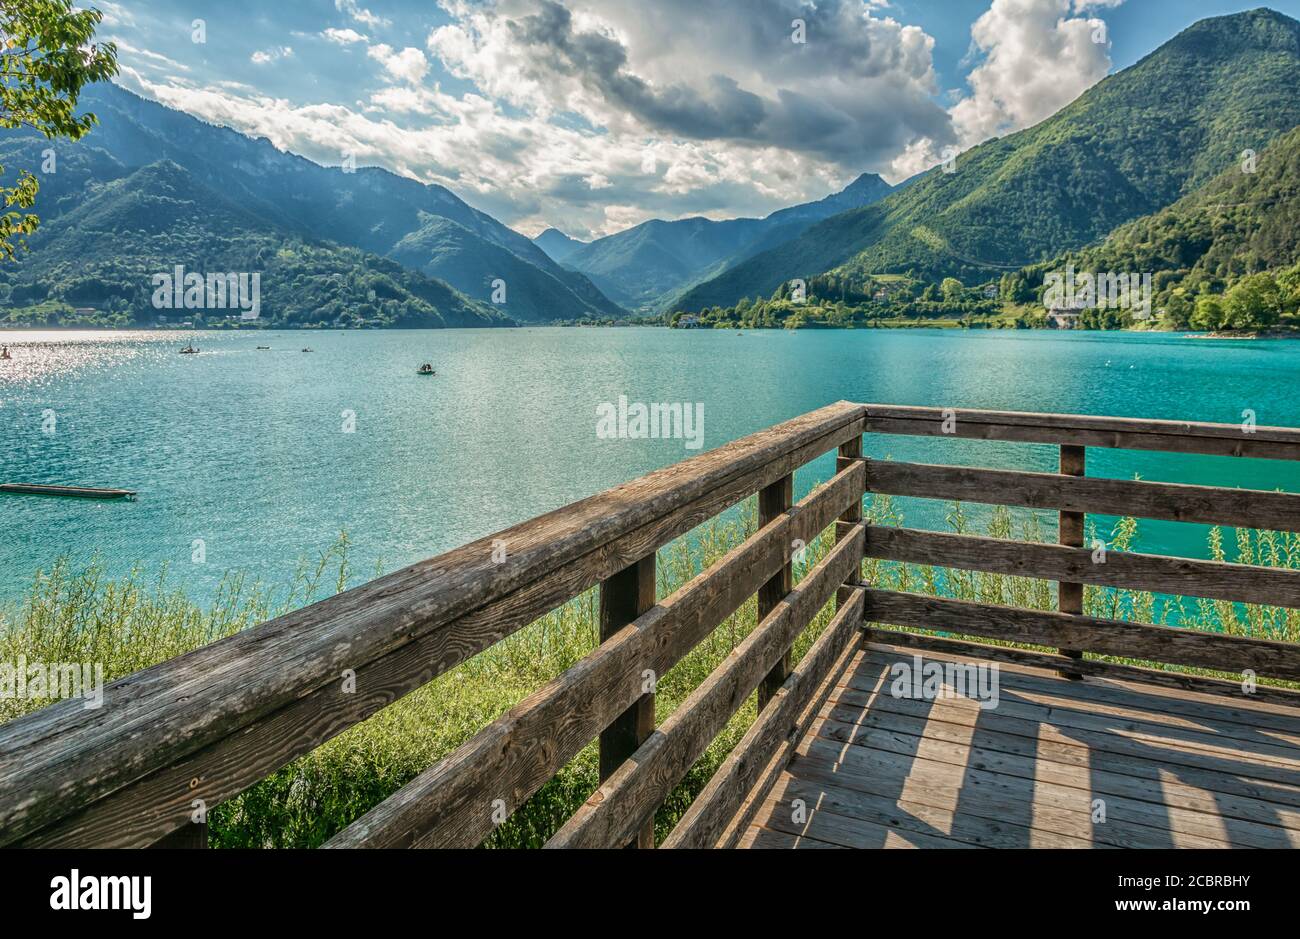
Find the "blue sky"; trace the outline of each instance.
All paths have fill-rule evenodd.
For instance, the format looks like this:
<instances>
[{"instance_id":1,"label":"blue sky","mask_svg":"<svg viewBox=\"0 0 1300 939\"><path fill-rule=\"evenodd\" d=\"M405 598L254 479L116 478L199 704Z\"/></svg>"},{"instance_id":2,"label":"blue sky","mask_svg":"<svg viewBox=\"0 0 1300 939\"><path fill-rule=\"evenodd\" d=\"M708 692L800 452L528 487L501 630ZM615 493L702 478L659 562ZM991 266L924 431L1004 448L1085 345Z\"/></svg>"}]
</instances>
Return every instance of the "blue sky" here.
<instances>
[{"instance_id":1,"label":"blue sky","mask_svg":"<svg viewBox=\"0 0 1300 939\"><path fill-rule=\"evenodd\" d=\"M877 172L895 182L932 164L946 153L1038 122L1113 71L1131 64L1196 20L1258 6L1217 0L821 0L454 0L223 0L89 0L106 13L100 35L118 42L124 86L177 108L257 136L330 166L349 160L445 185L471 203L530 235L552 224L580 238L617 231L652 217L759 215L839 189L862 172ZM1273 0L1271 7L1300 19L1300 0Z\"/></svg>"}]
</instances>

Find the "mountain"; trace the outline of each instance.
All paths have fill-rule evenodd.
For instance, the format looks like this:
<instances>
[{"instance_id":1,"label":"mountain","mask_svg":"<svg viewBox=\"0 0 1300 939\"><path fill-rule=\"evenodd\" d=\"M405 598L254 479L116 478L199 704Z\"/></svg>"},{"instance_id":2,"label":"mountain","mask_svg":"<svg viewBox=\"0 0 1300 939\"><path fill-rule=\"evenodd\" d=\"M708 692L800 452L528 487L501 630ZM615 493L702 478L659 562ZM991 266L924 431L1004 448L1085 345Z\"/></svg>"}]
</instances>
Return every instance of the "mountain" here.
<instances>
[{"instance_id":1,"label":"mountain","mask_svg":"<svg viewBox=\"0 0 1300 939\"><path fill-rule=\"evenodd\" d=\"M407 267L435 277L439 271L456 270L459 282L472 285L468 292L473 296L492 297L495 282L504 290L504 296L492 302L504 312L517 318L532 319L520 311L516 298L522 296L531 307L539 307L547 311L550 319L578 319L587 315L592 307L579 299L572 288L550 273L525 261L507 249L483 240L459 223L437 216L425 216L420 227L402 238L386 255Z\"/></svg>"},{"instance_id":2,"label":"mountain","mask_svg":"<svg viewBox=\"0 0 1300 939\"><path fill-rule=\"evenodd\" d=\"M165 159L185 169L193 179L298 238L353 247L372 254L387 255L434 216L452 221L464 231L467 245L497 257L501 250L514 257L513 270L532 268L547 276L527 279L557 287L535 297L522 282L511 294L509 314L520 321L543 321L558 318L618 316L625 312L598 291L584 275L562 268L530 240L470 206L445 187L421 183L377 168L331 169L277 149L266 139L254 139L147 100L107 82L83 90L78 109L95 112L101 123L78 144L61 144L59 173L60 184L70 191L81 191ZM467 275L461 268L426 257L416 266L428 276L439 278L474 299L487 302L492 294L480 277ZM0 149L32 137L22 130L0 134ZM75 173L76 161L96 163L103 175ZM43 191L36 211L47 218L50 211ZM559 292L564 312L551 309ZM66 202L54 207L57 214L72 205Z\"/></svg>"},{"instance_id":3,"label":"mountain","mask_svg":"<svg viewBox=\"0 0 1300 939\"><path fill-rule=\"evenodd\" d=\"M123 314L122 321L151 321L161 314L176 320L203 318L209 323L238 315L238 309L174 312L153 307L154 275L172 272L177 264L197 273L258 273L259 319L272 325L391 326L422 327L503 325L510 321L490 305L470 300L441 281L430 279L379 255L327 242L305 239L213 189L171 160L160 160L104 184L93 184L85 197L42 222L19 266L5 268L0 276L0 289L14 307L37 304L50 299L72 306L92 305L108 315ZM69 169L66 163L53 175L62 176Z\"/></svg>"},{"instance_id":4,"label":"mountain","mask_svg":"<svg viewBox=\"0 0 1300 939\"><path fill-rule=\"evenodd\" d=\"M814 222L843 211L871 204L889 194L892 187L877 175L863 174L845 189L820 200L780 210L764 218L743 218L719 221L696 217L673 221L651 220L624 231L586 243L571 242L563 256L551 255L568 267L586 274L604 293L629 308L657 310L666 307L677 293L759 251L794 238ZM547 243L560 246L552 236Z\"/></svg>"},{"instance_id":5,"label":"mountain","mask_svg":"<svg viewBox=\"0 0 1300 939\"><path fill-rule=\"evenodd\" d=\"M1158 212L1119 226L1103 242L1058 260L1057 264L1073 263L1079 271L1172 271L1184 276L1195 274L1225 280L1259 272L1290 267L1300 262L1300 126L1278 138L1257 156L1251 173L1235 165L1199 189Z\"/></svg>"},{"instance_id":6,"label":"mountain","mask_svg":"<svg viewBox=\"0 0 1300 939\"><path fill-rule=\"evenodd\" d=\"M713 305L730 306L743 297L769 296L782 282L834 270L856 278L876 274L909 274L930 281L953 275L970 285L1101 239L1122 223L1160 210L1235 163L1244 149L1262 150L1270 140L1300 123L1300 23L1271 10L1261 9L1196 23L1134 65L1098 83L1058 113L1031 128L981 144L957 157L955 173L936 167L879 203L820 221L789 242L736 264L674 301L673 310L695 311Z\"/></svg>"},{"instance_id":7,"label":"mountain","mask_svg":"<svg viewBox=\"0 0 1300 939\"><path fill-rule=\"evenodd\" d=\"M533 238L533 242L557 263L563 263L566 257L585 243L570 237L552 226Z\"/></svg>"}]
</instances>

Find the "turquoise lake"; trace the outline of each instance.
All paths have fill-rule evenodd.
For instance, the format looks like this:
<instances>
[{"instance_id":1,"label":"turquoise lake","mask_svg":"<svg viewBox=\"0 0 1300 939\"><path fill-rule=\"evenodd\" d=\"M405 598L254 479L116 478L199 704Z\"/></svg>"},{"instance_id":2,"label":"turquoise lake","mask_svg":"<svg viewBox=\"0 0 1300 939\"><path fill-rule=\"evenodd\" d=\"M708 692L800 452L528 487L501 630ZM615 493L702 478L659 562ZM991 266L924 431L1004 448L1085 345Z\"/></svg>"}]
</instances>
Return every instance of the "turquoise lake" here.
<instances>
[{"instance_id":1,"label":"turquoise lake","mask_svg":"<svg viewBox=\"0 0 1300 939\"><path fill-rule=\"evenodd\" d=\"M704 450L837 400L954 407L1099 414L1237 423L1251 409L1260 425L1300 426L1300 343L1285 340L1211 341L1166 334L950 330L748 331L528 328L511 330L238 333L8 332L14 360L0 362L0 480L136 488L137 502L103 502L0 495L0 599L19 599L35 573L64 554L79 562L98 554L113 572L169 569L168 580L199 598L210 595L226 571L246 571L273 586L287 584L301 559L316 556L347 530L354 573L398 568L695 454L682 440L598 439L597 406L626 396L630 401L702 403ZM1090 475L1300 491L1300 468L1279 462L1089 450ZM925 461L1054 471L1054 447L948 439L872 437L868 454ZM1139 550L1204 556L1205 527L1144 521ZM909 525L943 528L947 507L930 501L903 506ZM829 456L797 476L800 494L833 472ZM437 377L417 377L414 368L426 360L436 365ZM201 538L207 559L193 563L193 543ZM190 340L203 351L195 357L176 354ZM1114 520L1096 519L1103 537Z\"/></svg>"}]
</instances>

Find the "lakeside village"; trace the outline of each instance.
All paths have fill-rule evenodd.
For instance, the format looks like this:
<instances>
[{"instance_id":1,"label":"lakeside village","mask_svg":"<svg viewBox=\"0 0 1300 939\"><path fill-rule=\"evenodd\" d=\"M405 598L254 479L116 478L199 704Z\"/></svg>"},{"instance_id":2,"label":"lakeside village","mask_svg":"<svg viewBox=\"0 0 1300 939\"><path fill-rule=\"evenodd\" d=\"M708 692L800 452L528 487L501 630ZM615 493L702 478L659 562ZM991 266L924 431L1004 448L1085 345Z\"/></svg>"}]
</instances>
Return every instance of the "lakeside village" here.
<instances>
[{"instance_id":1,"label":"lakeside village","mask_svg":"<svg viewBox=\"0 0 1300 939\"><path fill-rule=\"evenodd\" d=\"M767 299L743 299L732 308L712 307L697 313L671 313L667 318L674 328L886 328L931 327L955 328L1196 330L1218 335L1300 335L1300 266L1276 274L1258 273L1227 282L1211 278L1188 279L1176 272L1078 272L1069 264L1062 270L1021 270L971 288L951 277L936 285L896 274L857 278L835 273L784 283Z\"/></svg>"}]
</instances>

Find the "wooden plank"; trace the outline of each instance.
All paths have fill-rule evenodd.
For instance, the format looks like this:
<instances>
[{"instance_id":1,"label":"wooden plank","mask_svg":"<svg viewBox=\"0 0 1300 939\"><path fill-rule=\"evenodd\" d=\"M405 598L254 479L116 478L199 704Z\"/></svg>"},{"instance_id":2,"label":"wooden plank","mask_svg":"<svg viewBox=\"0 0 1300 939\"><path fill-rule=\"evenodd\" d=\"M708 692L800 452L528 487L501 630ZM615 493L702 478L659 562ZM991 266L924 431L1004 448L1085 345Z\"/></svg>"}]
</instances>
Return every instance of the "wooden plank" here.
<instances>
[{"instance_id":1,"label":"wooden plank","mask_svg":"<svg viewBox=\"0 0 1300 939\"><path fill-rule=\"evenodd\" d=\"M840 845L834 845L804 836L799 836L755 826L745 833L743 843L738 846L747 849L774 850L805 849L822 849L849 850Z\"/></svg>"},{"instance_id":2,"label":"wooden plank","mask_svg":"<svg viewBox=\"0 0 1300 939\"><path fill-rule=\"evenodd\" d=\"M917 802L858 791L845 786L798 777L787 772L779 782L772 796L773 802L787 806L798 799L812 810L869 822L875 825L900 831L939 837L981 848L1093 848L1092 840L1079 834L1061 834L1054 831L1015 823L1013 815L1000 819L990 819L961 811L959 807L940 808Z\"/></svg>"},{"instance_id":3,"label":"wooden plank","mask_svg":"<svg viewBox=\"0 0 1300 939\"><path fill-rule=\"evenodd\" d=\"M869 460L867 486L872 491L893 495L1077 512L1282 531L1300 531L1300 494L1292 493L1091 477L1065 477L1055 474L876 460Z\"/></svg>"},{"instance_id":4,"label":"wooden plank","mask_svg":"<svg viewBox=\"0 0 1300 939\"><path fill-rule=\"evenodd\" d=\"M1300 788L1294 773L1287 782L1260 779L1247 754L1239 752L1221 755L1181 746L1175 739L1158 745L1108 731L1063 730L1050 722L989 712L974 715L959 707L930 708L909 706L926 703L876 696L867 708L840 696L827 702L820 713L819 733L826 738L848 743L857 740L869 743L871 733L896 731L955 744L969 744L974 738L987 749L1077 766L1098 768L1156 782L1166 775L1205 790L1300 809Z\"/></svg>"},{"instance_id":5,"label":"wooden plank","mask_svg":"<svg viewBox=\"0 0 1300 939\"><path fill-rule=\"evenodd\" d=\"M704 848L716 845L730 819L738 812L746 796L757 784L764 768L776 753L781 743L791 738L797 727L797 718L811 702L817 689L828 688L826 680L853 651L851 642L859 633L862 617L864 590L853 587L845 600L837 600L838 608L833 620L809 649L783 687L759 713L754 723L723 762L663 843L665 848Z\"/></svg>"},{"instance_id":6,"label":"wooden plank","mask_svg":"<svg viewBox=\"0 0 1300 939\"><path fill-rule=\"evenodd\" d=\"M1266 804L1254 808L1255 821L1232 816L1220 810L1218 797L1167 781L1157 785L1112 773L1082 771L1041 760L1031 761L986 751L978 747L954 747L927 740L923 754L916 754L917 740L882 740L878 746L845 745L818 737L801 745L800 753L808 752L821 761L836 759L839 770L861 775L879 775L896 781L913 777L926 781L956 777L972 788L990 784L1022 791L1021 785L1003 780L1033 781L1033 802L1043 799L1059 807L1089 808L1094 798L1104 799L1108 818L1119 820L1138 820L1147 825L1216 840L1230 840L1234 845L1265 848L1300 846L1300 831L1256 820L1274 815ZM800 763L795 761L790 770L798 775ZM1242 804L1236 804L1233 811L1245 811Z\"/></svg>"},{"instance_id":7,"label":"wooden plank","mask_svg":"<svg viewBox=\"0 0 1300 939\"><path fill-rule=\"evenodd\" d=\"M860 486L863 467L859 464L842 473L632 623L571 668L511 710L333 838L326 847L473 847L491 832L494 823L492 803L501 799L510 813L535 792L604 727L641 695L645 670L662 675L749 597L789 557L794 539L809 540L830 523Z\"/></svg>"},{"instance_id":8,"label":"wooden plank","mask_svg":"<svg viewBox=\"0 0 1300 939\"><path fill-rule=\"evenodd\" d=\"M1016 665L999 665L1000 688L1005 692L1067 703L1074 702L1079 706L1169 726L1212 731L1217 735L1249 743L1264 742L1300 749L1300 723L1295 720L1253 725L1240 723L1233 716L1252 714L1262 717L1276 716L1254 709L1247 711L1231 708L1223 700L1189 695L1188 700L1178 701L1163 695L1152 695L1150 687L1130 683L1106 682L1090 679L1071 688L1062 688L1058 675L1045 676ZM925 658L938 661L965 663L983 660L927 650ZM871 647L869 658L875 662L897 661L896 652L881 652ZM1169 707L1180 703L1187 707Z\"/></svg>"},{"instance_id":9,"label":"wooden plank","mask_svg":"<svg viewBox=\"0 0 1300 939\"><path fill-rule=\"evenodd\" d=\"M974 845L951 839L940 833L924 833L902 830L866 819L847 817L825 809L808 806L804 810L807 816L804 821L795 821L797 810L774 795L764 804L761 822L764 827L803 837L808 837L849 848L862 849L895 848L972 849Z\"/></svg>"},{"instance_id":10,"label":"wooden plank","mask_svg":"<svg viewBox=\"0 0 1300 939\"><path fill-rule=\"evenodd\" d=\"M1058 540L1061 545L1074 548L1082 548L1084 544L1084 513L1073 511L1060 511L1058 517ZM1057 588L1059 613L1079 615L1083 613L1084 584L1076 582L1060 582ZM1060 474L1065 477L1083 477L1086 471L1085 460L1086 451L1084 447L1061 445L1059 462ZM1058 649L1059 654L1068 659L1079 660L1084 657L1081 648L1070 647ZM1062 676L1074 680L1082 679L1082 673L1067 667L1061 671Z\"/></svg>"},{"instance_id":11,"label":"wooden plank","mask_svg":"<svg viewBox=\"0 0 1300 939\"><path fill-rule=\"evenodd\" d=\"M1261 675L1300 681L1300 644L1245 638L1190 629L1099 618L1081 614L1027 609L872 588L867 591L867 621L922 628L1007 641L1051 646L1063 642L1096 653L1232 672L1251 668Z\"/></svg>"},{"instance_id":12,"label":"wooden plank","mask_svg":"<svg viewBox=\"0 0 1300 939\"><path fill-rule=\"evenodd\" d=\"M715 844L718 848L732 848L737 846L754 821L756 814L766 800L772 787L797 751L797 747L814 723L822 702L837 686L840 675L849 662L856 658L858 651L855 643L849 646L813 694L812 698L799 715L788 738L779 744L775 753L758 775L756 782L744 798L737 812L725 825Z\"/></svg>"},{"instance_id":13,"label":"wooden plank","mask_svg":"<svg viewBox=\"0 0 1300 939\"><path fill-rule=\"evenodd\" d=\"M607 641L654 606L656 597L655 555L651 554L616 574L601 585L599 603L599 626L601 642ZM653 731L655 723L655 695L650 691L639 698L599 734L599 779L605 781L637 750ZM644 849L653 849L655 839L653 817L634 837L628 846Z\"/></svg>"},{"instance_id":14,"label":"wooden plank","mask_svg":"<svg viewBox=\"0 0 1300 939\"><path fill-rule=\"evenodd\" d=\"M812 413L356 588L106 686L107 707L88 711L65 701L0 727L0 745L11 757L0 770L0 843L8 843L66 816L38 841L51 845L144 846L187 822L191 797L216 805L350 726L743 498L861 431L861 408L843 403ZM356 670L358 693L341 694L338 677L344 669ZM129 786L120 798L89 803Z\"/></svg>"},{"instance_id":15,"label":"wooden plank","mask_svg":"<svg viewBox=\"0 0 1300 939\"><path fill-rule=\"evenodd\" d=\"M1262 732L1282 734L1291 739L1300 739L1300 692L1291 694L1298 707L1289 707L1265 703L1242 694L1237 700L1228 701L1218 694L1200 694L1114 679L1090 678L1078 686L1079 694L1094 700L1137 707L1139 703L1151 713L1196 721L1208 726L1225 729L1234 725L1252 735ZM1050 690L1059 689L1058 675L1026 664L1012 664L1001 669L1003 685ZM937 658L951 657L940 653L932 653ZM984 644L977 644L976 648L989 648Z\"/></svg>"},{"instance_id":16,"label":"wooden plank","mask_svg":"<svg viewBox=\"0 0 1300 939\"><path fill-rule=\"evenodd\" d=\"M835 593L860 559L863 525L856 533L838 543L827 555L736 648L620 768L584 804L547 843L547 848L606 847L617 845L654 813L771 668ZM846 608L843 619L860 615L860 610Z\"/></svg>"},{"instance_id":17,"label":"wooden plank","mask_svg":"<svg viewBox=\"0 0 1300 939\"><path fill-rule=\"evenodd\" d=\"M1220 695L1239 703L1247 698L1241 683L1092 659L1085 659L1071 665L1086 676L1131 681L1201 694ZM994 661L1009 662L1056 670L1062 663L1057 655L1028 650L987 645L948 638L915 634L886 629L869 628L868 638L877 642L950 652L965 652L974 657ZM1300 706L1300 693L1286 688L1258 685L1249 696L1250 703L1275 703L1287 708Z\"/></svg>"},{"instance_id":18,"label":"wooden plank","mask_svg":"<svg viewBox=\"0 0 1300 939\"><path fill-rule=\"evenodd\" d=\"M759 526L765 525L788 510L793 500L793 474L786 476L760 491L758 497ZM793 562L786 562L775 576L761 586L757 594L757 618L761 624L791 591L793 586ZM788 648L759 685L757 695L758 709L762 709L770 698L784 683L793 668Z\"/></svg>"},{"instance_id":19,"label":"wooden plank","mask_svg":"<svg viewBox=\"0 0 1300 939\"><path fill-rule=\"evenodd\" d=\"M1023 691L1015 691L1001 697L997 708L998 716L1017 717L1037 723L1053 722L1056 726L1120 735L1156 746L1177 746L1208 755L1241 759L1251 764L1254 778L1276 780L1292 786L1300 781L1300 756L1294 748L1264 739L1248 742L1238 738L1226 738L1212 732L1190 727L1163 723L1148 716L1134 716L1125 712L1107 713L1094 702L1056 698L1038 699ZM877 685L878 677L853 674L843 677L846 694L834 693L835 700L867 706L873 701L885 696ZM899 699L888 702L889 710L907 710L907 706ZM970 708L977 706L965 699L957 699ZM951 700L945 700L944 707L958 706ZM858 694L848 695L847 690L854 690Z\"/></svg>"},{"instance_id":20,"label":"wooden plank","mask_svg":"<svg viewBox=\"0 0 1300 939\"><path fill-rule=\"evenodd\" d=\"M847 532L864 519L863 500L868 486L864 483L864 491L859 499L841 516L836 533L837 540L845 536ZM860 435L840 445L837 456L837 468L842 468L863 459L863 439ZM860 562L855 574L837 594L837 602L842 603L847 602L860 579L862 566ZM868 474L870 471L870 464L868 464Z\"/></svg>"},{"instance_id":21,"label":"wooden plank","mask_svg":"<svg viewBox=\"0 0 1300 939\"><path fill-rule=\"evenodd\" d=\"M1256 426L1248 434L1242 425L1000 411L890 406L866 403L867 432L1013 441L1289 460L1300 460L1300 428ZM945 423L945 411L955 419Z\"/></svg>"},{"instance_id":22,"label":"wooden plank","mask_svg":"<svg viewBox=\"0 0 1300 939\"><path fill-rule=\"evenodd\" d=\"M797 757L790 770L792 777L818 784L831 784L853 791L944 809L957 810L964 816L1002 821L1031 817L1034 830L1091 839L1099 847L1143 849L1180 848L1225 848L1222 830L1215 831L1213 820L1180 824L1180 828L1194 827L1198 833L1173 830L1149 805L1111 797L1106 799L1107 822L1093 823L1090 798L1081 799L1077 790L1047 785L1040 787L1031 780L961 768L925 759L901 760L882 753L879 765L869 770L829 763L830 750ZM1285 843L1284 833L1277 840Z\"/></svg>"},{"instance_id":23,"label":"wooden plank","mask_svg":"<svg viewBox=\"0 0 1300 939\"><path fill-rule=\"evenodd\" d=\"M1300 570L1257 566L1114 551L1107 552L1105 563L1094 563L1087 549L904 528L869 526L866 549L867 557L1006 574L1015 576L1102 585L1300 609Z\"/></svg>"}]
</instances>

